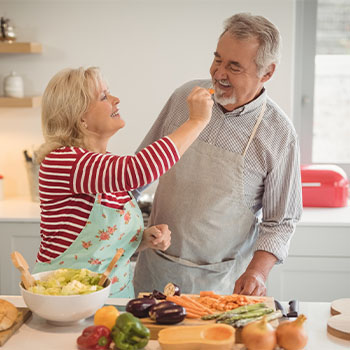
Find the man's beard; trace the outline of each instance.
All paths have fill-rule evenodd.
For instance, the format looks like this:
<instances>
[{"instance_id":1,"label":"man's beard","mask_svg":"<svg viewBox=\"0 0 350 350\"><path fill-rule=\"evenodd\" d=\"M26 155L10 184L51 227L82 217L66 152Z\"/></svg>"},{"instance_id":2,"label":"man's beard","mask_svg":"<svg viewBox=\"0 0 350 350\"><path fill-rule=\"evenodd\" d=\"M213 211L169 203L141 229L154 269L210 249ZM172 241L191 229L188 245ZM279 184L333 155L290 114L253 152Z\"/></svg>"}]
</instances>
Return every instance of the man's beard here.
<instances>
[{"instance_id":1,"label":"man's beard","mask_svg":"<svg viewBox=\"0 0 350 350\"><path fill-rule=\"evenodd\" d=\"M228 97L225 97L223 96L225 92L219 88L216 88L215 91L214 97L216 102L221 105L223 106L235 104L237 100L235 95L233 91L232 96Z\"/></svg>"}]
</instances>

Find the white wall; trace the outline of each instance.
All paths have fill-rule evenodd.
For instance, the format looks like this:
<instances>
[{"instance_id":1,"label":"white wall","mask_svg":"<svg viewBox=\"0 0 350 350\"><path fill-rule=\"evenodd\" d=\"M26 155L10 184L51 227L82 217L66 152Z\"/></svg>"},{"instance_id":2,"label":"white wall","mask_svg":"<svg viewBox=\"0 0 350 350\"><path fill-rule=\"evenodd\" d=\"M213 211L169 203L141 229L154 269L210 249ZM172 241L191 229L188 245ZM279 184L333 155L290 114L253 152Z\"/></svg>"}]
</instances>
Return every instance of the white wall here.
<instances>
[{"instance_id":1,"label":"white wall","mask_svg":"<svg viewBox=\"0 0 350 350\"><path fill-rule=\"evenodd\" d=\"M282 61L272 81L267 85L270 96L292 117L294 18L294 0L164 0L84 0L36 0L0 0L0 15L10 18L15 26L18 41L39 41L43 46L43 54L4 54L0 56L0 81L13 69L24 78L26 95L41 94L50 78L61 68L93 65L100 66L109 83L111 92L120 98L121 113L128 124L110 142L109 151L120 154L133 152L158 114L174 88L189 80L209 77L209 69L218 37L222 30L222 21L237 12L249 12L266 16L279 27L283 38L283 54ZM30 109L0 109L0 174L4 174L5 198L29 194L23 159L23 150L39 145L42 141L40 126L40 108Z\"/></svg>"}]
</instances>

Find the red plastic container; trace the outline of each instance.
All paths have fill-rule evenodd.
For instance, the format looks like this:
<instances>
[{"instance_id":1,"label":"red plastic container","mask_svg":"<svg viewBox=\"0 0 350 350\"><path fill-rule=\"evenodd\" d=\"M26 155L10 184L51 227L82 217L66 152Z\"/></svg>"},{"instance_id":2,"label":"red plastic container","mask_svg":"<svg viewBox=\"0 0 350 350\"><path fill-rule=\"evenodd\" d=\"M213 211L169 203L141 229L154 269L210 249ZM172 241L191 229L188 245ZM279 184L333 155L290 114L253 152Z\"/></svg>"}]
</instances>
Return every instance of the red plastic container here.
<instances>
[{"instance_id":1,"label":"red plastic container","mask_svg":"<svg viewBox=\"0 0 350 350\"><path fill-rule=\"evenodd\" d=\"M301 168L302 193L303 197L303 207L346 207L348 202L349 186L349 182L346 174L343 169L335 165L320 165L315 164L311 165L302 165Z\"/></svg>"}]
</instances>

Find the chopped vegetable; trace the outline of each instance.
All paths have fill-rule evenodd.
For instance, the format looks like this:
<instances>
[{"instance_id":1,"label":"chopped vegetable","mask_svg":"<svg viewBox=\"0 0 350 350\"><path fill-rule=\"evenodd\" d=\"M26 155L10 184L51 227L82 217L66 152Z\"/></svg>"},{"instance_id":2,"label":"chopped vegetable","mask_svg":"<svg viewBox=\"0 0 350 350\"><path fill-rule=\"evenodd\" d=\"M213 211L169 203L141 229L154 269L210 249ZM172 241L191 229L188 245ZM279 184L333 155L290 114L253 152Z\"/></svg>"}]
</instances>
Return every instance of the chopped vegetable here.
<instances>
[{"instance_id":1,"label":"chopped vegetable","mask_svg":"<svg viewBox=\"0 0 350 350\"><path fill-rule=\"evenodd\" d=\"M114 342L117 349L124 350L135 350L144 348L148 343L150 337L150 333L149 329L144 326L139 319L135 317L129 312L125 312L120 315L117 319L115 325L112 329L112 337Z\"/></svg>"},{"instance_id":2,"label":"chopped vegetable","mask_svg":"<svg viewBox=\"0 0 350 350\"><path fill-rule=\"evenodd\" d=\"M194 304L183 298L183 296L167 296L167 300L171 301L185 308L188 316L194 318L200 318L200 317L208 314L208 313L205 309L201 308ZM198 317L193 317L196 316Z\"/></svg>"},{"instance_id":3,"label":"chopped vegetable","mask_svg":"<svg viewBox=\"0 0 350 350\"><path fill-rule=\"evenodd\" d=\"M129 312L135 316L141 318L148 317L148 313L150 308L154 305L156 304L156 300L153 298L148 297L145 297L141 298L131 299L126 305L126 311Z\"/></svg>"},{"instance_id":4,"label":"chopped vegetable","mask_svg":"<svg viewBox=\"0 0 350 350\"><path fill-rule=\"evenodd\" d=\"M79 350L101 350L108 349L111 342L111 334L110 330L106 327L102 325L94 326L90 326L84 329L81 335L77 339L77 345Z\"/></svg>"},{"instance_id":5,"label":"chopped vegetable","mask_svg":"<svg viewBox=\"0 0 350 350\"><path fill-rule=\"evenodd\" d=\"M213 88L209 88L208 90L211 95L215 93L215 90Z\"/></svg>"},{"instance_id":6,"label":"chopped vegetable","mask_svg":"<svg viewBox=\"0 0 350 350\"><path fill-rule=\"evenodd\" d=\"M150 297L152 297L158 300L164 300L166 299L166 295L161 292L157 290L153 290L152 294L150 294Z\"/></svg>"},{"instance_id":7,"label":"chopped vegetable","mask_svg":"<svg viewBox=\"0 0 350 350\"><path fill-rule=\"evenodd\" d=\"M230 316L221 316L215 321L218 323L233 324L235 321L243 319L256 318L273 312L273 308L261 308L261 309L250 311L251 312L242 313Z\"/></svg>"},{"instance_id":8,"label":"chopped vegetable","mask_svg":"<svg viewBox=\"0 0 350 350\"><path fill-rule=\"evenodd\" d=\"M282 317L283 316L281 310L278 310L267 314L266 315L253 318L249 318L237 320L232 324L235 328L239 328L243 327L248 324L252 322L260 320L264 317L266 317L266 320L269 322Z\"/></svg>"},{"instance_id":9,"label":"chopped vegetable","mask_svg":"<svg viewBox=\"0 0 350 350\"><path fill-rule=\"evenodd\" d=\"M98 285L99 280L101 275L93 272L87 269L59 269L54 271L44 280L37 280L36 285L28 289L32 293L48 295L68 295L87 294L103 289L103 287Z\"/></svg>"},{"instance_id":10,"label":"chopped vegetable","mask_svg":"<svg viewBox=\"0 0 350 350\"><path fill-rule=\"evenodd\" d=\"M222 318L220 319L228 318L232 316L249 312L261 309L266 307L267 306L263 303L256 303L258 304L246 305L242 306L235 309L224 312L216 313L209 315L203 317L204 320L208 320Z\"/></svg>"},{"instance_id":11,"label":"chopped vegetable","mask_svg":"<svg viewBox=\"0 0 350 350\"><path fill-rule=\"evenodd\" d=\"M165 301L157 304L151 307L149 311L149 315L151 319L160 324L175 324L183 321L186 316L186 310L181 306L169 301Z\"/></svg>"},{"instance_id":12,"label":"chopped vegetable","mask_svg":"<svg viewBox=\"0 0 350 350\"><path fill-rule=\"evenodd\" d=\"M211 291L200 291L200 297L196 300L200 303L212 309L219 311L225 311L234 309L244 305L259 303L263 302L263 298L249 298L244 295L235 294L229 295L218 295Z\"/></svg>"},{"instance_id":13,"label":"chopped vegetable","mask_svg":"<svg viewBox=\"0 0 350 350\"><path fill-rule=\"evenodd\" d=\"M111 305L107 306L104 306L96 311L95 315L94 316L94 324L97 325L103 325L110 329L111 330L115 324L116 320L119 315L119 311L118 310L115 306Z\"/></svg>"},{"instance_id":14,"label":"chopped vegetable","mask_svg":"<svg viewBox=\"0 0 350 350\"><path fill-rule=\"evenodd\" d=\"M222 296L217 294L212 291L200 291L200 297L209 297L213 298L218 299L222 298Z\"/></svg>"},{"instance_id":15,"label":"chopped vegetable","mask_svg":"<svg viewBox=\"0 0 350 350\"><path fill-rule=\"evenodd\" d=\"M180 288L179 286L173 283L169 283L165 286L164 291L164 295L167 296L172 296L177 295L175 296L180 296L181 293Z\"/></svg>"}]
</instances>

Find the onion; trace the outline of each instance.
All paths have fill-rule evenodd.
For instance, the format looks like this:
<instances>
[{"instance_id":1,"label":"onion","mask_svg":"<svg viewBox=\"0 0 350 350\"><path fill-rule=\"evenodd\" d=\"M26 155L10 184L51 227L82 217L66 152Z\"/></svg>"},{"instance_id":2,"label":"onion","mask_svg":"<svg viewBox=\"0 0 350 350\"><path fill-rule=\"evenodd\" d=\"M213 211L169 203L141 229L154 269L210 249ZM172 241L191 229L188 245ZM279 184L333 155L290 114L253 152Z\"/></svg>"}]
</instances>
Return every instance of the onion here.
<instances>
[{"instance_id":1,"label":"onion","mask_svg":"<svg viewBox=\"0 0 350 350\"><path fill-rule=\"evenodd\" d=\"M276 345L276 334L275 329L267 321L266 315L261 320L250 323L245 326L244 327L241 334L242 340L244 344L248 350L273 350Z\"/></svg>"},{"instance_id":2,"label":"onion","mask_svg":"<svg viewBox=\"0 0 350 350\"><path fill-rule=\"evenodd\" d=\"M282 347L286 350L300 350L304 348L307 343L308 337L304 328L303 324L307 319L305 315L301 314L295 321L286 321L281 323L277 328L276 332L278 345Z\"/></svg>"}]
</instances>

